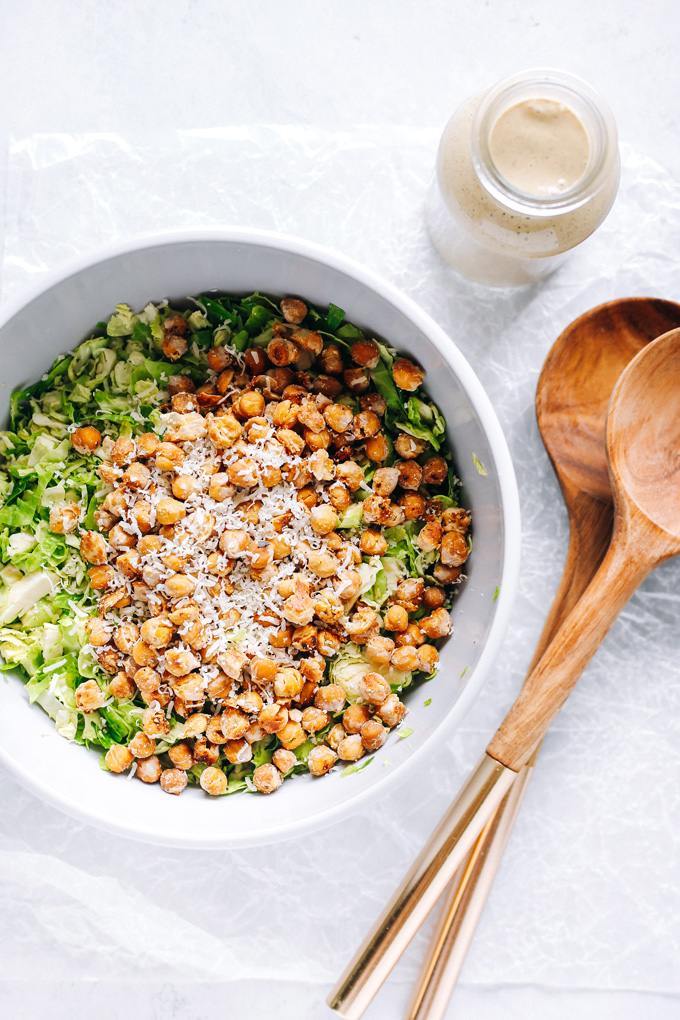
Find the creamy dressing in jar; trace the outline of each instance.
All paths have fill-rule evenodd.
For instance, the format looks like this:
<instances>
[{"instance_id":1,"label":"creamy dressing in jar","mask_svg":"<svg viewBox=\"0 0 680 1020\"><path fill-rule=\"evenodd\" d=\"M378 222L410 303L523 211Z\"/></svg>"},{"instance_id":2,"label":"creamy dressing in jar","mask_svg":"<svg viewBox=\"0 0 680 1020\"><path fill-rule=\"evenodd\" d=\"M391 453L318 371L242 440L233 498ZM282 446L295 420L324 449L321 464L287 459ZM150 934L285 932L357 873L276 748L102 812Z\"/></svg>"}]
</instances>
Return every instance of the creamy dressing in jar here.
<instances>
[{"instance_id":1,"label":"creamy dressing in jar","mask_svg":"<svg viewBox=\"0 0 680 1020\"><path fill-rule=\"evenodd\" d=\"M491 286L516 286L542 278L555 269L566 252L590 235L608 214L617 192L620 170L615 123L606 105L585 83L557 71L533 71L517 75L469 99L456 111L444 130L438 153L436 178L427 196L426 217L431 239L444 259L463 276Z\"/></svg>"}]
</instances>

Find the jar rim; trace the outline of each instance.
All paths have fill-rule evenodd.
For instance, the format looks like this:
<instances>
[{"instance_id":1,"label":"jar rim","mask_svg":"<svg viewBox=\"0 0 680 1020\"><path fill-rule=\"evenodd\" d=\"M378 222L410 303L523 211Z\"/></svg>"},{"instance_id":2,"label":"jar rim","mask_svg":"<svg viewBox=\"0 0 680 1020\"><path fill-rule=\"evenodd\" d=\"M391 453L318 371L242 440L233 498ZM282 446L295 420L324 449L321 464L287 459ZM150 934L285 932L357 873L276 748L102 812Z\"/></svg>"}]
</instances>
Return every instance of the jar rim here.
<instances>
[{"instance_id":1,"label":"jar rim","mask_svg":"<svg viewBox=\"0 0 680 1020\"><path fill-rule=\"evenodd\" d=\"M570 212L585 204L604 184L614 164L618 150L616 124L610 109L600 95L585 81L567 72L549 68L538 68L517 73L500 81L489 89L483 98L473 119L471 134L471 144L473 164L480 182L495 200L517 212L538 216ZM526 192L510 183L499 171L492 158L489 145L490 133L502 110L508 108L509 102L536 87L544 93L539 98L559 98L583 121L591 143L590 165L575 184L559 193L551 195L538 195Z\"/></svg>"}]
</instances>

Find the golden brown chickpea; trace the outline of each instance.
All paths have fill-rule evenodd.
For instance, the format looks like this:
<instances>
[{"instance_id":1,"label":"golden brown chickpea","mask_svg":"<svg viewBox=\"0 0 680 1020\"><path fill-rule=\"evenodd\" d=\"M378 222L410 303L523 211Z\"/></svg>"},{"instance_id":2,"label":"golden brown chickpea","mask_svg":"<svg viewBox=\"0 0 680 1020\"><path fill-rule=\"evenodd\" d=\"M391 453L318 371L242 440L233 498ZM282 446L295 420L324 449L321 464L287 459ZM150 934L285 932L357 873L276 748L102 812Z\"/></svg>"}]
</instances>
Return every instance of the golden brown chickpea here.
<instances>
[{"instance_id":1,"label":"golden brown chickpea","mask_svg":"<svg viewBox=\"0 0 680 1020\"><path fill-rule=\"evenodd\" d=\"M336 511L344 512L351 504L351 497L349 491L343 482L336 482L328 488L329 501Z\"/></svg>"},{"instance_id":2,"label":"golden brown chickpea","mask_svg":"<svg viewBox=\"0 0 680 1020\"><path fill-rule=\"evenodd\" d=\"M265 733L277 733L283 729L288 723L288 712L285 707L276 703L264 706L260 714L258 721Z\"/></svg>"},{"instance_id":3,"label":"golden brown chickpea","mask_svg":"<svg viewBox=\"0 0 680 1020\"><path fill-rule=\"evenodd\" d=\"M87 562L97 565L102 565L106 563L107 557L107 542L99 533L91 531L87 531L82 534L80 542L80 552L83 559Z\"/></svg>"},{"instance_id":4,"label":"golden brown chickpea","mask_svg":"<svg viewBox=\"0 0 680 1020\"><path fill-rule=\"evenodd\" d=\"M333 403L325 407L323 412L323 416L326 422L331 429L338 433L344 433L349 429L354 420L354 416L350 407L340 404Z\"/></svg>"},{"instance_id":5,"label":"golden brown chickpea","mask_svg":"<svg viewBox=\"0 0 680 1020\"><path fill-rule=\"evenodd\" d=\"M130 622L126 622L117 627L113 635L113 639L116 646L123 654L131 655L135 644L141 635L139 629L135 624Z\"/></svg>"},{"instance_id":6,"label":"golden brown chickpea","mask_svg":"<svg viewBox=\"0 0 680 1020\"><path fill-rule=\"evenodd\" d=\"M362 699L367 702L374 705L379 705L384 702L391 692L390 685L380 673L371 672L365 674L358 682L357 687Z\"/></svg>"},{"instance_id":7,"label":"golden brown chickpea","mask_svg":"<svg viewBox=\"0 0 680 1020\"><path fill-rule=\"evenodd\" d=\"M317 649L324 657L329 658L333 657L339 650L342 643L341 638L336 634L329 630L322 630L318 632L317 641Z\"/></svg>"},{"instance_id":8,"label":"golden brown chickpea","mask_svg":"<svg viewBox=\"0 0 680 1020\"><path fill-rule=\"evenodd\" d=\"M94 511L94 518L97 528L102 532L107 532L113 526L116 518L101 506Z\"/></svg>"},{"instance_id":9,"label":"golden brown chickpea","mask_svg":"<svg viewBox=\"0 0 680 1020\"><path fill-rule=\"evenodd\" d=\"M366 656L370 662L376 665L385 665L389 664L392 653L395 647L395 643L392 639L378 635L374 635L368 638L366 645Z\"/></svg>"},{"instance_id":10,"label":"golden brown chickpea","mask_svg":"<svg viewBox=\"0 0 680 1020\"><path fill-rule=\"evenodd\" d=\"M139 731L130 741L128 746L130 751L136 758L141 759L147 758L154 754L156 747L155 741L146 735L143 731Z\"/></svg>"},{"instance_id":11,"label":"golden brown chickpea","mask_svg":"<svg viewBox=\"0 0 680 1020\"><path fill-rule=\"evenodd\" d=\"M160 778L162 771L162 766L157 756L151 756L137 761L137 768L134 776L144 782L150 784L157 782Z\"/></svg>"},{"instance_id":12,"label":"golden brown chickpea","mask_svg":"<svg viewBox=\"0 0 680 1020\"><path fill-rule=\"evenodd\" d=\"M151 474L147 466L141 463L135 460L124 473L122 477L122 484L129 489L136 491L144 489L148 486L151 479Z\"/></svg>"},{"instance_id":13,"label":"golden brown chickpea","mask_svg":"<svg viewBox=\"0 0 680 1020\"><path fill-rule=\"evenodd\" d=\"M328 449L331 443L331 434L327 429L323 428L320 432L315 432L309 429L304 429L303 435L306 445L313 451Z\"/></svg>"},{"instance_id":14,"label":"golden brown chickpea","mask_svg":"<svg viewBox=\"0 0 680 1020\"><path fill-rule=\"evenodd\" d=\"M105 763L110 771L116 773L122 773L130 767L134 759L132 753L124 745L115 744L110 747L105 756Z\"/></svg>"},{"instance_id":15,"label":"golden brown chickpea","mask_svg":"<svg viewBox=\"0 0 680 1020\"><path fill-rule=\"evenodd\" d=\"M170 442L161 442L158 447L156 452L155 459L156 466L159 470L172 471L179 467L183 464L185 457L184 451L177 444Z\"/></svg>"},{"instance_id":16,"label":"golden brown chickpea","mask_svg":"<svg viewBox=\"0 0 680 1020\"><path fill-rule=\"evenodd\" d=\"M152 527L152 514L153 510L152 505L148 500L137 500L131 509L130 514L142 534L149 532Z\"/></svg>"},{"instance_id":17,"label":"golden brown chickpea","mask_svg":"<svg viewBox=\"0 0 680 1020\"><path fill-rule=\"evenodd\" d=\"M76 688L75 693L76 706L82 713L89 713L95 711L101 707L106 699L106 695L93 678L82 683Z\"/></svg>"},{"instance_id":18,"label":"golden brown chickpea","mask_svg":"<svg viewBox=\"0 0 680 1020\"><path fill-rule=\"evenodd\" d=\"M221 769L213 766L209 766L201 772L200 781L200 787L207 793L212 796L219 796L224 794L227 790L228 782L226 775Z\"/></svg>"},{"instance_id":19,"label":"golden brown chickpea","mask_svg":"<svg viewBox=\"0 0 680 1020\"><path fill-rule=\"evenodd\" d=\"M429 521L423 527L416 537L415 541L424 552L430 552L435 550L440 546L442 539L442 528L438 521Z\"/></svg>"},{"instance_id":20,"label":"golden brown chickpea","mask_svg":"<svg viewBox=\"0 0 680 1020\"><path fill-rule=\"evenodd\" d=\"M335 401L341 395L343 388L342 384L339 379L335 378L330 375L320 374L312 381L312 392L319 394L331 401Z\"/></svg>"},{"instance_id":21,"label":"golden brown chickpea","mask_svg":"<svg viewBox=\"0 0 680 1020\"><path fill-rule=\"evenodd\" d=\"M128 532L124 526L120 524L115 524L109 533L108 538L109 543L115 550L122 551L132 548L136 545L136 540L135 536Z\"/></svg>"},{"instance_id":22,"label":"golden brown chickpea","mask_svg":"<svg viewBox=\"0 0 680 1020\"><path fill-rule=\"evenodd\" d=\"M326 774L332 769L337 759L336 753L329 747L320 745L312 748L308 756L307 763L309 770L312 775L319 776Z\"/></svg>"},{"instance_id":23,"label":"golden brown chickpea","mask_svg":"<svg viewBox=\"0 0 680 1020\"><path fill-rule=\"evenodd\" d=\"M377 751L384 743L387 736L387 730L380 720L374 717L365 723L362 727L360 733L362 743L366 751L371 752Z\"/></svg>"},{"instance_id":24,"label":"golden brown chickpea","mask_svg":"<svg viewBox=\"0 0 680 1020\"><path fill-rule=\"evenodd\" d=\"M303 683L302 677L298 670L293 668L284 668L277 673L273 686L276 697L283 699L293 699L300 693Z\"/></svg>"},{"instance_id":25,"label":"golden brown chickpea","mask_svg":"<svg viewBox=\"0 0 680 1020\"><path fill-rule=\"evenodd\" d=\"M435 639L445 636L451 632L452 626L451 616L445 608L440 608L435 610L428 616L419 621L419 627L428 638Z\"/></svg>"},{"instance_id":26,"label":"golden brown chickpea","mask_svg":"<svg viewBox=\"0 0 680 1020\"><path fill-rule=\"evenodd\" d=\"M334 508L327 503L311 508L310 521L312 529L317 535L327 535L335 529L338 520L338 516Z\"/></svg>"},{"instance_id":27,"label":"golden brown chickpea","mask_svg":"<svg viewBox=\"0 0 680 1020\"><path fill-rule=\"evenodd\" d=\"M318 357L318 362L323 372L329 375L339 375L343 372L344 366L340 350L337 345L328 342L324 347Z\"/></svg>"},{"instance_id":28,"label":"golden brown chickpea","mask_svg":"<svg viewBox=\"0 0 680 1020\"><path fill-rule=\"evenodd\" d=\"M194 745L193 751L195 762L203 763L213 767L219 759L219 748L215 745L210 743L202 736L196 738Z\"/></svg>"},{"instance_id":29,"label":"golden brown chickpea","mask_svg":"<svg viewBox=\"0 0 680 1020\"><path fill-rule=\"evenodd\" d=\"M355 761L360 759L364 754L364 748L361 737L359 733L355 733L344 738L339 744L337 750L337 756L341 759L347 761Z\"/></svg>"},{"instance_id":30,"label":"golden brown chickpea","mask_svg":"<svg viewBox=\"0 0 680 1020\"><path fill-rule=\"evenodd\" d=\"M459 581L461 576L462 571L462 567L451 567L444 565L440 560L435 566L433 572L435 578L440 584L451 585Z\"/></svg>"},{"instance_id":31,"label":"golden brown chickpea","mask_svg":"<svg viewBox=\"0 0 680 1020\"><path fill-rule=\"evenodd\" d=\"M324 712L341 712L345 708L345 704L347 700L343 688L336 683L328 683L324 686L319 688L314 698L314 706Z\"/></svg>"},{"instance_id":32,"label":"golden brown chickpea","mask_svg":"<svg viewBox=\"0 0 680 1020\"><path fill-rule=\"evenodd\" d=\"M291 643L291 647L299 651L310 652L316 648L317 640L317 628L310 624L296 628L293 633Z\"/></svg>"},{"instance_id":33,"label":"golden brown chickpea","mask_svg":"<svg viewBox=\"0 0 680 1020\"><path fill-rule=\"evenodd\" d=\"M378 631L380 624L379 618L373 609L365 605L359 604L345 625L345 629L353 641L358 644L364 644L368 638Z\"/></svg>"},{"instance_id":34,"label":"golden brown chickpea","mask_svg":"<svg viewBox=\"0 0 680 1020\"><path fill-rule=\"evenodd\" d=\"M326 739L327 744L334 750L336 750L340 743L347 735L347 734L344 728L341 724L337 724L332 727L327 736Z\"/></svg>"},{"instance_id":35,"label":"golden brown chickpea","mask_svg":"<svg viewBox=\"0 0 680 1020\"><path fill-rule=\"evenodd\" d=\"M380 431L380 421L377 415L370 411L362 411L354 416L352 430L354 438L359 441L375 437Z\"/></svg>"},{"instance_id":36,"label":"golden brown chickpea","mask_svg":"<svg viewBox=\"0 0 680 1020\"><path fill-rule=\"evenodd\" d=\"M349 706L344 712L342 721L345 731L349 734L358 734L361 728L370 717L370 713L368 709L365 705L354 704Z\"/></svg>"},{"instance_id":37,"label":"golden brown chickpea","mask_svg":"<svg viewBox=\"0 0 680 1020\"><path fill-rule=\"evenodd\" d=\"M293 751L306 741L306 735L299 722L289 719L289 722L276 734L284 748Z\"/></svg>"},{"instance_id":38,"label":"golden brown chickpea","mask_svg":"<svg viewBox=\"0 0 680 1020\"><path fill-rule=\"evenodd\" d=\"M293 364L299 360L301 352L297 345L291 341L280 337L274 337L267 346L267 355L272 364L279 367L284 367Z\"/></svg>"},{"instance_id":39,"label":"golden brown chickpea","mask_svg":"<svg viewBox=\"0 0 680 1020\"><path fill-rule=\"evenodd\" d=\"M121 436L115 442L111 450L111 459L112 463L118 466L122 466L131 461L135 455L135 444L133 440L128 437Z\"/></svg>"},{"instance_id":40,"label":"golden brown chickpea","mask_svg":"<svg viewBox=\"0 0 680 1020\"><path fill-rule=\"evenodd\" d=\"M222 747L223 752L228 761L232 764L242 764L252 760L253 752L249 741L263 739L264 733L254 731L258 729L251 727L247 733L245 739L231 740L227 741Z\"/></svg>"},{"instance_id":41,"label":"golden brown chickpea","mask_svg":"<svg viewBox=\"0 0 680 1020\"><path fill-rule=\"evenodd\" d=\"M82 511L80 507L76 504L68 504L64 503L51 507L49 517L49 527L51 532L59 534L67 534L75 530L80 520Z\"/></svg>"},{"instance_id":42,"label":"golden brown chickpea","mask_svg":"<svg viewBox=\"0 0 680 1020\"><path fill-rule=\"evenodd\" d=\"M319 433L325 428L325 421L324 417L318 409L314 401L306 400L301 403L298 409L298 421L308 430L314 433Z\"/></svg>"},{"instance_id":43,"label":"golden brown chickpea","mask_svg":"<svg viewBox=\"0 0 680 1020\"><path fill-rule=\"evenodd\" d=\"M424 371L408 359L402 358L398 358L394 361L392 369L393 378L396 386L403 390L411 392L416 390L422 383L425 377Z\"/></svg>"},{"instance_id":44,"label":"golden brown chickpea","mask_svg":"<svg viewBox=\"0 0 680 1020\"><path fill-rule=\"evenodd\" d=\"M354 343L350 350L350 354L355 364L368 369L373 369L377 367L380 359L380 352L376 343L371 340L361 340Z\"/></svg>"},{"instance_id":45,"label":"golden brown chickpea","mask_svg":"<svg viewBox=\"0 0 680 1020\"><path fill-rule=\"evenodd\" d=\"M372 481L373 490L375 494L384 497L389 497L396 487L399 481L399 472L396 467L389 467L385 468L378 468L374 473Z\"/></svg>"},{"instance_id":46,"label":"golden brown chickpea","mask_svg":"<svg viewBox=\"0 0 680 1020\"><path fill-rule=\"evenodd\" d=\"M443 606L446 600L446 594L444 589L434 586L426 587L423 594L423 604L429 609L435 609Z\"/></svg>"},{"instance_id":47,"label":"golden brown chickpea","mask_svg":"<svg viewBox=\"0 0 680 1020\"><path fill-rule=\"evenodd\" d=\"M104 483L113 485L118 481L122 474L121 469L113 467L111 464L103 463L97 468L97 472Z\"/></svg>"},{"instance_id":48,"label":"golden brown chickpea","mask_svg":"<svg viewBox=\"0 0 680 1020\"><path fill-rule=\"evenodd\" d=\"M157 523L163 525L174 524L181 520L186 514L186 509L182 503L176 499L166 498L159 501L156 507L156 517Z\"/></svg>"},{"instance_id":49,"label":"golden brown chickpea","mask_svg":"<svg viewBox=\"0 0 680 1020\"><path fill-rule=\"evenodd\" d=\"M273 764L263 764L254 771L252 779L254 785L259 792L265 794L270 794L276 791L280 786L283 780L281 774Z\"/></svg>"},{"instance_id":50,"label":"golden brown chickpea","mask_svg":"<svg viewBox=\"0 0 680 1020\"><path fill-rule=\"evenodd\" d=\"M447 567L461 567L466 561L469 554L469 549L467 541L465 537L462 533L455 531L451 531L444 534L441 543L440 559L443 565Z\"/></svg>"},{"instance_id":51,"label":"golden brown chickpea","mask_svg":"<svg viewBox=\"0 0 680 1020\"><path fill-rule=\"evenodd\" d=\"M420 494L407 492L397 498L397 505L402 509L407 520L416 520L420 519L424 516L426 509L426 501Z\"/></svg>"},{"instance_id":52,"label":"golden brown chickpea","mask_svg":"<svg viewBox=\"0 0 680 1020\"><path fill-rule=\"evenodd\" d=\"M400 605L391 605L387 611L384 618L384 628L391 631L397 631L401 632L406 630L408 626L408 612Z\"/></svg>"},{"instance_id":53,"label":"golden brown chickpea","mask_svg":"<svg viewBox=\"0 0 680 1020\"><path fill-rule=\"evenodd\" d=\"M142 641L153 648L165 648L169 643L174 633L174 627L167 616L156 616L146 620L142 623L140 632Z\"/></svg>"},{"instance_id":54,"label":"golden brown chickpea","mask_svg":"<svg viewBox=\"0 0 680 1020\"><path fill-rule=\"evenodd\" d=\"M444 458L438 456L434 456L427 459L423 465L423 480L426 484L441 485L447 477L448 471L448 466Z\"/></svg>"},{"instance_id":55,"label":"golden brown chickpea","mask_svg":"<svg viewBox=\"0 0 680 1020\"><path fill-rule=\"evenodd\" d=\"M175 361L182 357L188 350L188 344L186 339L182 336L173 333L166 335L161 344L164 355L171 361Z\"/></svg>"},{"instance_id":56,"label":"golden brown chickpea","mask_svg":"<svg viewBox=\"0 0 680 1020\"><path fill-rule=\"evenodd\" d=\"M169 724L162 709L158 703L154 702L145 709L143 715L143 732L152 739L165 737L169 732Z\"/></svg>"},{"instance_id":57,"label":"golden brown chickpea","mask_svg":"<svg viewBox=\"0 0 680 1020\"><path fill-rule=\"evenodd\" d=\"M394 601L401 605L410 613L417 610L423 598L424 592L424 583L422 579L408 578L399 583L394 594Z\"/></svg>"},{"instance_id":58,"label":"golden brown chickpea","mask_svg":"<svg viewBox=\"0 0 680 1020\"><path fill-rule=\"evenodd\" d=\"M180 500L185 500L190 497L193 493L197 491L200 485L199 480L190 475L177 475L172 482L172 492L174 497Z\"/></svg>"},{"instance_id":59,"label":"golden brown chickpea","mask_svg":"<svg viewBox=\"0 0 680 1020\"><path fill-rule=\"evenodd\" d=\"M408 672L418 669L418 658L416 648L411 645L404 645L395 649L391 657L391 666L396 670Z\"/></svg>"},{"instance_id":60,"label":"golden brown chickpea","mask_svg":"<svg viewBox=\"0 0 680 1020\"><path fill-rule=\"evenodd\" d=\"M280 748L273 753L272 762L280 772L284 775L292 770L299 762L294 753L284 749Z\"/></svg>"},{"instance_id":61,"label":"golden brown chickpea","mask_svg":"<svg viewBox=\"0 0 680 1020\"><path fill-rule=\"evenodd\" d=\"M380 530L368 528L361 533L360 540L360 548L363 553L370 556L381 556L387 551L388 545L387 541Z\"/></svg>"},{"instance_id":62,"label":"golden brown chickpea","mask_svg":"<svg viewBox=\"0 0 680 1020\"><path fill-rule=\"evenodd\" d=\"M390 450L388 441L383 434L379 432L374 436L368 439L365 443L365 450L367 458L374 463L382 463L389 455Z\"/></svg>"},{"instance_id":63,"label":"golden brown chickpea","mask_svg":"<svg viewBox=\"0 0 680 1020\"><path fill-rule=\"evenodd\" d=\"M285 320L292 324L299 325L305 318L308 310L306 305L303 301L296 298L283 298L280 303L281 311Z\"/></svg>"},{"instance_id":64,"label":"golden brown chickpea","mask_svg":"<svg viewBox=\"0 0 680 1020\"><path fill-rule=\"evenodd\" d=\"M160 786L165 793L172 795L179 795L185 788L187 784L187 779L186 772L177 768L172 769L166 769L162 771L160 778Z\"/></svg>"},{"instance_id":65,"label":"golden brown chickpea","mask_svg":"<svg viewBox=\"0 0 680 1020\"><path fill-rule=\"evenodd\" d=\"M208 716L202 713L197 713L189 715L184 724L183 737L186 739L199 737L206 732Z\"/></svg>"},{"instance_id":66,"label":"golden brown chickpea","mask_svg":"<svg viewBox=\"0 0 680 1020\"><path fill-rule=\"evenodd\" d=\"M364 479L364 475L360 466L351 460L336 466L336 477L346 485L351 492L357 491L360 487Z\"/></svg>"},{"instance_id":67,"label":"golden brown chickpea","mask_svg":"<svg viewBox=\"0 0 680 1020\"><path fill-rule=\"evenodd\" d=\"M171 399L171 406L173 411L182 414L196 412L199 407L198 396L194 393L186 393L183 392L172 395Z\"/></svg>"},{"instance_id":68,"label":"golden brown chickpea","mask_svg":"<svg viewBox=\"0 0 680 1020\"><path fill-rule=\"evenodd\" d=\"M115 579L115 574L113 568L107 565L93 566L88 571L88 576L90 581L90 585L95 591L104 590L112 585Z\"/></svg>"},{"instance_id":69,"label":"golden brown chickpea","mask_svg":"<svg viewBox=\"0 0 680 1020\"><path fill-rule=\"evenodd\" d=\"M379 708L377 714L387 727L392 728L402 722L406 713L406 707L399 699L396 694L390 694L383 704Z\"/></svg>"},{"instance_id":70,"label":"golden brown chickpea","mask_svg":"<svg viewBox=\"0 0 680 1020\"><path fill-rule=\"evenodd\" d=\"M73 447L77 453L86 456L92 454L100 447L102 439L101 433L95 428L91 426L84 426L76 429L71 433L70 440Z\"/></svg>"},{"instance_id":71,"label":"golden brown chickpea","mask_svg":"<svg viewBox=\"0 0 680 1020\"><path fill-rule=\"evenodd\" d=\"M206 356L210 369L218 373L229 367L232 363L232 358L228 351L223 347L216 346L209 349Z\"/></svg>"},{"instance_id":72,"label":"golden brown chickpea","mask_svg":"<svg viewBox=\"0 0 680 1020\"><path fill-rule=\"evenodd\" d=\"M395 642L398 647L409 646L417 647L421 645L425 642L425 637L416 623L410 623L406 630L395 635Z\"/></svg>"},{"instance_id":73,"label":"golden brown chickpea","mask_svg":"<svg viewBox=\"0 0 680 1020\"><path fill-rule=\"evenodd\" d=\"M330 717L327 713L322 711L315 707L310 706L303 710L302 715L301 724L304 730L310 733L315 733L327 726L330 721Z\"/></svg>"},{"instance_id":74,"label":"golden brown chickpea","mask_svg":"<svg viewBox=\"0 0 680 1020\"><path fill-rule=\"evenodd\" d=\"M171 396L180 392L194 392L195 386L192 380L187 375L173 375L169 377L167 387L168 392Z\"/></svg>"},{"instance_id":75,"label":"golden brown chickpea","mask_svg":"<svg viewBox=\"0 0 680 1020\"><path fill-rule=\"evenodd\" d=\"M174 573L164 581L165 590L171 598L176 599L187 597L193 593L196 587L196 580L188 575L181 573Z\"/></svg>"},{"instance_id":76,"label":"golden brown chickpea","mask_svg":"<svg viewBox=\"0 0 680 1020\"><path fill-rule=\"evenodd\" d=\"M134 578L138 577L142 570L141 561L141 557L139 553L136 549L129 549L125 552L116 558L116 566L127 578Z\"/></svg>"},{"instance_id":77,"label":"golden brown chickpea","mask_svg":"<svg viewBox=\"0 0 680 1020\"><path fill-rule=\"evenodd\" d=\"M360 395L367 392L370 385L370 380L366 369L360 367L347 369L343 373L344 382L346 387L352 395Z\"/></svg>"},{"instance_id":78,"label":"golden brown chickpea","mask_svg":"<svg viewBox=\"0 0 680 1020\"><path fill-rule=\"evenodd\" d=\"M243 417L250 418L261 416L265 406L265 401L262 393L257 390L250 390L241 394L238 403L238 411Z\"/></svg>"},{"instance_id":79,"label":"golden brown chickpea","mask_svg":"<svg viewBox=\"0 0 680 1020\"><path fill-rule=\"evenodd\" d=\"M327 589L325 589L314 597L314 611L316 616L325 623L331 625L338 623L344 613L344 609L340 598L333 592Z\"/></svg>"},{"instance_id":80,"label":"golden brown chickpea","mask_svg":"<svg viewBox=\"0 0 680 1020\"><path fill-rule=\"evenodd\" d=\"M370 411L379 416L383 415L386 409L386 402L384 397L378 393L368 393L360 397L360 404L362 411Z\"/></svg>"},{"instance_id":81,"label":"golden brown chickpea","mask_svg":"<svg viewBox=\"0 0 680 1020\"><path fill-rule=\"evenodd\" d=\"M191 652L178 649L170 648L165 652L166 663L166 667L169 673L176 677L185 676L199 667L199 661Z\"/></svg>"},{"instance_id":82,"label":"golden brown chickpea","mask_svg":"<svg viewBox=\"0 0 680 1020\"><path fill-rule=\"evenodd\" d=\"M417 649L418 669L429 674L435 671L439 658L437 649L433 645L425 644Z\"/></svg>"},{"instance_id":83,"label":"golden brown chickpea","mask_svg":"<svg viewBox=\"0 0 680 1020\"><path fill-rule=\"evenodd\" d=\"M118 588L105 595L97 601L97 613L102 617L113 610L123 608L131 604L131 599L125 588Z\"/></svg>"},{"instance_id":84,"label":"golden brown chickpea","mask_svg":"<svg viewBox=\"0 0 680 1020\"><path fill-rule=\"evenodd\" d=\"M412 436L402 431L394 442L394 447L399 456L407 460L415 459L423 453L427 447L427 442Z\"/></svg>"},{"instance_id":85,"label":"golden brown chickpea","mask_svg":"<svg viewBox=\"0 0 680 1020\"><path fill-rule=\"evenodd\" d=\"M123 489L119 488L107 494L102 505L103 509L110 514L117 518L123 517L127 509L127 501L125 493Z\"/></svg>"},{"instance_id":86,"label":"golden brown chickpea","mask_svg":"<svg viewBox=\"0 0 680 1020\"><path fill-rule=\"evenodd\" d=\"M423 481L423 471L416 460L407 460L398 462L395 466L399 474L399 484L403 489L410 490L418 490Z\"/></svg>"},{"instance_id":87,"label":"golden brown chickpea","mask_svg":"<svg viewBox=\"0 0 680 1020\"><path fill-rule=\"evenodd\" d=\"M120 700L126 700L131 699L134 695L136 690L136 686L133 680L125 675L123 672L120 672L110 680L109 689L111 695Z\"/></svg>"}]
</instances>

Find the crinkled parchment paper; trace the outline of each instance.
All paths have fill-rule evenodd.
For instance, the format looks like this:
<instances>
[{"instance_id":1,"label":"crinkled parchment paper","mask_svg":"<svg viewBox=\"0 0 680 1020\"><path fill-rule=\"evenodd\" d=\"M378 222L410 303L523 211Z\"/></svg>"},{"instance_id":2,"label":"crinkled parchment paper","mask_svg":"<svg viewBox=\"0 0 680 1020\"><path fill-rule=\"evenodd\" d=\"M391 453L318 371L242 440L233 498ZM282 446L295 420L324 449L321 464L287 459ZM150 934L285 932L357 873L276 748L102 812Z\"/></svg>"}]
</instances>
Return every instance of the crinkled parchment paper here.
<instances>
[{"instance_id":1,"label":"crinkled parchment paper","mask_svg":"<svg viewBox=\"0 0 680 1020\"><path fill-rule=\"evenodd\" d=\"M5 298L65 259L122 236L164 228L235 224L271 228L313 239L363 261L416 299L450 333L476 369L496 408L511 447L520 486L524 528L520 593L502 655L475 707L433 761L406 775L401 786L328 830L276 846L228 853L176 851L128 842L78 823L39 801L4 773L0 790L0 891L7 923L0 927L0 976L6 980L195 981L289 980L327 985L335 979L422 844L517 692L560 575L568 537L565 512L536 428L533 405L537 376L550 345L572 318L601 301L632 295L680 296L680 187L661 167L624 148L622 191L606 224L543 286L515 291L489 291L458 279L431 249L422 226L421 203L433 164L438 135L434 129L363 128L340 134L312 128L262 126L129 139L111 135L41 135L14 142L10 154L2 288ZM463 975L466 983L680 992L680 737L679 563L668 563L649 578L627 607L550 733ZM401 980L414 979L428 926L400 967Z\"/></svg>"}]
</instances>

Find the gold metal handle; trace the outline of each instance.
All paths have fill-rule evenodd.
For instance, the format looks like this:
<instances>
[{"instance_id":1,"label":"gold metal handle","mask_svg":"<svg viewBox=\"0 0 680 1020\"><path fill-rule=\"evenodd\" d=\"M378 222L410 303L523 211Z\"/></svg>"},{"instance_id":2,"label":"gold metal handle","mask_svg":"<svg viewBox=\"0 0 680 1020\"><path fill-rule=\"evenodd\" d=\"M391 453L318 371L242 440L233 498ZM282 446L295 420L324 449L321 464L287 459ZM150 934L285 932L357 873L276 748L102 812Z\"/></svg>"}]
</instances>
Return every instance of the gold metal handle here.
<instances>
[{"instance_id":1,"label":"gold metal handle","mask_svg":"<svg viewBox=\"0 0 680 1020\"><path fill-rule=\"evenodd\" d=\"M443 1020L480 917L485 905L534 766L527 766L518 773L505 799L485 827L474 846L460 879L451 883L425 958L404 1016L404 1020Z\"/></svg>"},{"instance_id":2,"label":"gold metal handle","mask_svg":"<svg viewBox=\"0 0 680 1020\"><path fill-rule=\"evenodd\" d=\"M346 1020L359 1020L431 909L468 855L480 834L513 784L516 774L485 753L428 841L398 889L348 966L327 1000L329 1006Z\"/></svg>"}]
</instances>

